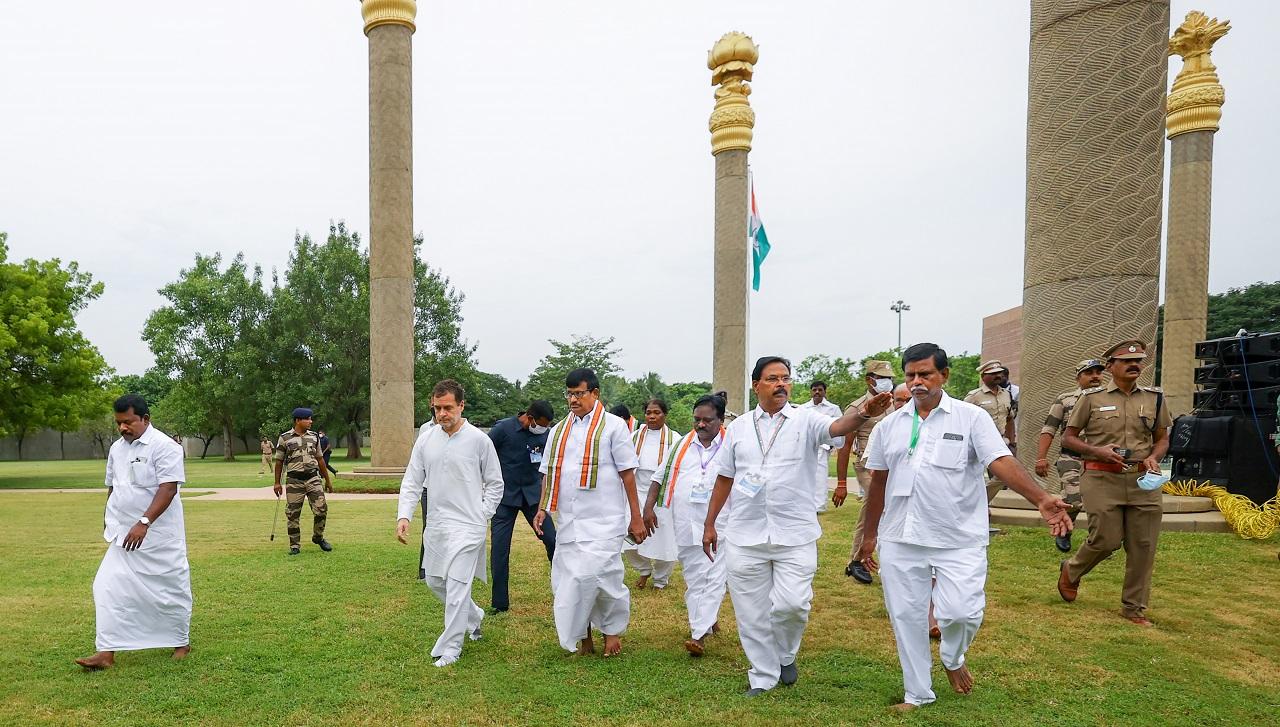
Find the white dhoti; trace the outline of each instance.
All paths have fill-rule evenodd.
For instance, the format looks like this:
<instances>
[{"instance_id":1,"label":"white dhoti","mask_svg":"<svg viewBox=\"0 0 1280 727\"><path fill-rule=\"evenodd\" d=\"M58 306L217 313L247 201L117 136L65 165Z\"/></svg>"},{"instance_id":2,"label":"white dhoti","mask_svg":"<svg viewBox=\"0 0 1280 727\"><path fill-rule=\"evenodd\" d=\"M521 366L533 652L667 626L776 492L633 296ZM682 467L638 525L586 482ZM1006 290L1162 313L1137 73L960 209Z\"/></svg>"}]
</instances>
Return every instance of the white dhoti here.
<instances>
[{"instance_id":1,"label":"white dhoti","mask_svg":"<svg viewBox=\"0 0 1280 727\"><path fill-rule=\"evenodd\" d=\"M117 651L156 648L173 648L189 645L189 633L192 608L192 595L185 540L148 537L137 550L127 551L115 542L110 543L93 583L96 618L96 648L100 651Z\"/></svg>"},{"instance_id":2,"label":"white dhoti","mask_svg":"<svg viewBox=\"0 0 1280 727\"><path fill-rule=\"evenodd\" d=\"M791 546L765 544L753 546L740 546L724 542L728 586L736 616L741 644L750 664L748 679L751 688L771 689L778 683L781 665L794 663L809 616L813 592L813 579L817 569L817 542Z\"/></svg>"},{"instance_id":3,"label":"white dhoti","mask_svg":"<svg viewBox=\"0 0 1280 727\"><path fill-rule=\"evenodd\" d=\"M814 487L815 501L816 512L825 512L827 508L828 497L830 450L823 448L815 472L815 483Z\"/></svg>"},{"instance_id":4,"label":"white dhoti","mask_svg":"<svg viewBox=\"0 0 1280 727\"><path fill-rule=\"evenodd\" d=\"M425 583L444 606L444 629L431 650L432 657L459 657L465 635L478 629L485 614L471 597L472 579L486 582L485 530L456 526L428 527L423 533L424 555L422 566L426 573Z\"/></svg>"},{"instance_id":5,"label":"white dhoti","mask_svg":"<svg viewBox=\"0 0 1280 727\"><path fill-rule=\"evenodd\" d=\"M652 576L654 588L665 588L668 584L678 557L672 509L655 505L654 511L658 522L658 529L637 546L624 545L624 557L627 563L642 576ZM651 484L650 480L652 473L640 471L647 485L640 487L640 478L636 479L639 502L643 503L647 500Z\"/></svg>"},{"instance_id":6,"label":"white dhoti","mask_svg":"<svg viewBox=\"0 0 1280 727\"><path fill-rule=\"evenodd\" d=\"M933 702L936 698L932 689L928 615L930 600L941 632L940 658L945 669L954 670L964 665L966 652L981 625L985 607L986 547L936 548L893 542L879 541L880 569L886 605L894 633L903 673L906 703L918 705Z\"/></svg>"},{"instance_id":7,"label":"white dhoti","mask_svg":"<svg viewBox=\"0 0 1280 727\"><path fill-rule=\"evenodd\" d=\"M630 617L630 594L624 582L625 571L621 554L622 536L606 539L557 543L551 566L551 583L553 595L553 613L560 645L568 651L576 650L578 642L586 638L592 626L607 635L616 636L625 632Z\"/></svg>"},{"instance_id":8,"label":"white dhoti","mask_svg":"<svg viewBox=\"0 0 1280 727\"><path fill-rule=\"evenodd\" d=\"M727 591L727 557L718 557L713 561L707 557L701 546L684 546L679 549L679 557L686 586L685 599L692 638L698 639L708 634L718 619L720 609Z\"/></svg>"}]
</instances>

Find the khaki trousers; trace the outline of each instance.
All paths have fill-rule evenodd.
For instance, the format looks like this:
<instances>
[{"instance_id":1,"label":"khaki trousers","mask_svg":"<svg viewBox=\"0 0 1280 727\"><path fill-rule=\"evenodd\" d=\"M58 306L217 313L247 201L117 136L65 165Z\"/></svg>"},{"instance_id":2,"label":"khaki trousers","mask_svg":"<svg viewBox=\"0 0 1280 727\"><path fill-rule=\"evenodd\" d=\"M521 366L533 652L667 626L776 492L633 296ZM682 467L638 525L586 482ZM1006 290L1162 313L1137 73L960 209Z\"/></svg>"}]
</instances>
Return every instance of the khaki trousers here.
<instances>
[{"instance_id":1,"label":"khaki trousers","mask_svg":"<svg viewBox=\"0 0 1280 727\"><path fill-rule=\"evenodd\" d=\"M855 528L850 556L850 561L854 559L863 542L866 518L866 503L864 498ZM863 467L860 459L855 468L856 478L862 490L862 496L866 498L871 482L871 472Z\"/></svg>"},{"instance_id":2,"label":"khaki trousers","mask_svg":"<svg viewBox=\"0 0 1280 727\"><path fill-rule=\"evenodd\" d=\"M1142 471L1120 474L1087 469L1081 476L1080 489L1088 519L1089 533L1087 540L1067 563L1067 575L1073 581L1078 581L1123 545L1126 556L1125 572L1122 596L1122 611L1127 616L1143 616L1148 604L1155 558L1162 517L1162 495L1160 491L1144 491L1135 484Z\"/></svg>"}]
</instances>

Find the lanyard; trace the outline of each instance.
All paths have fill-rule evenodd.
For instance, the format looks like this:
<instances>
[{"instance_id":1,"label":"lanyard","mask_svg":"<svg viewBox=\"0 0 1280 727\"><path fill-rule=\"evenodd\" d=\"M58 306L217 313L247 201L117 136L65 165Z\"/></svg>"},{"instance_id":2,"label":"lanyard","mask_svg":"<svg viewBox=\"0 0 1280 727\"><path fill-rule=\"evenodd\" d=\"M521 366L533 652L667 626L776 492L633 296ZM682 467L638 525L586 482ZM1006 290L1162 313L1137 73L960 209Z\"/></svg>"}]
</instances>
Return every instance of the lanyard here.
<instances>
[{"instance_id":1,"label":"lanyard","mask_svg":"<svg viewBox=\"0 0 1280 727\"><path fill-rule=\"evenodd\" d=\"M915 450L919 439L920 423L920 419L918 411L913 410L913 422L911 438L907 452L907 456L909 457L913 456Z\"/></svg>"},{"instance_id":2,"label":"lanyard","mask_svg":"<svg viewBox=\"0 0 1280 727\"><path fill-rule=\"evenodd\" d=\"M763 466L768 456L771 451L781 430L787 422L787 417L783 416L780 410L776 416L781 420L775 426L767 448L760 433L759 424L759 418L756 418L753 424L762 455L761 465Z\"/></svg>"},{"instance_id":3,"label":"lanyard","mask_svg":"<svg viewBox=\"0 0 1280 727\"><path fill-rule=\"evenodd\" d=\"M700 449L698 455L701 469L704 473L714 459L717 452L723 442L718 436L715 446L709 449L701 447L700 441L699 444ZM702 452L708 452L708 456L704 461Z\"/></svg>"}]
</instances>

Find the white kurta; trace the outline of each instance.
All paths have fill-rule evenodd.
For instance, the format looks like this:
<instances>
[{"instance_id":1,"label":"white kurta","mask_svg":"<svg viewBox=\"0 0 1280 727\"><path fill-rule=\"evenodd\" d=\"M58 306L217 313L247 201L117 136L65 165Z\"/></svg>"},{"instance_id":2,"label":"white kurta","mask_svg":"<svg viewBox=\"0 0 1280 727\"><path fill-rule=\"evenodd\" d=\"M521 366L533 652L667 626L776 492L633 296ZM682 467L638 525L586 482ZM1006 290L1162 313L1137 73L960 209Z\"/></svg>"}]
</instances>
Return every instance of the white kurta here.
<instances>
[{"instance_id":1,"label":"white kurta","mask_svg":"<svg viewBox=\"0 0 1280 727\"><path fill-rule=\"evenodd\" d=\"M982 408L950 398L944 391L937 407L917 423L914 400L881 421L872 432L867 461L868 470L888 471L884 509L878 534L883 589L903 671L905 702L921 705L935 700L931 684L931 653L928 636L927 611L932 600L941 634L940 657L946 669L959 669L984 617L988 527L984 474L986 467L1000 457L1011 455L990 417ZM910 450L913 430L917 431L915 450Z\"/></svg>"},{"instance_id":2,"label":"white kurta","mask_svg":"<svg viewBox=\"0 0 1280 727\"><path fill-rule=\"evenodd\" d=\"M656 578L656 585L665 587L678 556L671 510L660 505L654 508L659 528L635 549L641 559L650 559L660 562L653 565ZM647 500L655 472L660 469L669 452L681 440L679 435L664 427L662 431L668 439L664 447L660 445L659 431L648 430L638 454L638 465L635 475L639 502L642 506ZM633 567L644 573L644 567L632 562ZM639 441L640 431L633 435L633 441Z\"/></svg>"},{"instance_id":3,"label":"white kurta","mask_svg":"<svg viewBox=\"0 0 1280 727\"><path fill-rule=\"evenodd\" d=\"M664 500L670 502L671 519L686 587L685 599L692 638L702 638L718 620L719 611L727 591L727 558L708 559L702 548L702 538L710 494L717 473L712 465L726 435L719 432L710 447L703 447L695 432L691 432L679 441L668 457L668 462L653 475L653 486L660 487L663 477L669 477L671 481ZM716 523L717 531L721 530L727 521L728 507L721 510Z\"/></svg>"},{"instance_id":4,"label":"white kurta","mask_svg":"<svg viewBox=\"0 0 1280 727\"><path fill-rule=\"evenodd\" d=\"M411 520L425 489L427 496L426 526L422 534L424 549L423 564L426 584L444 606L444 628L430 655L451 660L459 655L465 634L478 632L484 611L470 598L472 579L486 580L485 543L488 525L501 499L504 487L496 451L488 436L464 420L459 429L451 436L440 427L431 427L417 438L402 482L397 518Z\"/></svg>"},{"instance_id":5,"label":"white kurta","mask_svg":"<svg viewBox=\"0 0 1280 727\"><path fill-rule=\"evenodd\" d=\"M772 417L759 408L731 422L727 438L716 457L716 474L735 479L734 489L726 507L730 517L720 533L728 571L728 585L738 623L740 639L751 667L747 677L751 688L772 689L778 682L781 665L793 663L809 616L817 563L817 540L821 534L814 504L813 474L817 460L827 457L821 446L836 441L830 434L831 418L816 411L787 405ZM753 495L744 487L753 474L765 483Z\"/></svg>"},{"instance_id":6,"label":"white kurta","mask_svg":"<svg viewBox=\"0 0 1280 727\"><path fill-rule=\"evenodd\" d=\"M549 440L540 470L545 475L552 464L549 456L553 446L562 469L556 502L558 514L556 544L551 570L554 616L559 642L567 651L574 651L593 625L607 635L619 635L627 629L630 610L629 591L625 585L621 548L631 513L620 473L635 469L638 462L625 421L602 411L600 448L595 464L596 488L581 488L581 469L592 413L580 418L570 412L567 437L561 446ZM549 492L553 485L549 476L544 483Z\"/></svg>"},{"instance_id":7,"label":"white kurta","mask_svg":"<svg viewBox=\"0 0 1280 727\"><path fill-rule=\"evenodd\" d=\"M111 493L106 504L104 538L109 544L93 584L97 631L97 650L108 651L188 646L192 599L181 496L177 493L166 510L152 522L140 547L130 552L121 547L126 536L150 505L162 483L185 481L183 454L178 444L151 425L132 443L119 438L108 452L105 482Z\"/></svg>"},{"instance_id":8,"label":"white kurta","mask_svg":"<svg viewBox=\"0 0 1280 727\"><path fill-rule=\"evenodd\" d=\"M827 455L818 459L814 472L814 495L816 503L815 507L818 512L825 512L827 508L830 474L829 461L834 448L839 448L843 443L843 438L835 439L832 444L825 444L820 447ZM811 399L799 405L799 408L808 409L833 419L843 416L840 407L825 398L821 404L814 404Z\"/></svg>"}]
</instances>

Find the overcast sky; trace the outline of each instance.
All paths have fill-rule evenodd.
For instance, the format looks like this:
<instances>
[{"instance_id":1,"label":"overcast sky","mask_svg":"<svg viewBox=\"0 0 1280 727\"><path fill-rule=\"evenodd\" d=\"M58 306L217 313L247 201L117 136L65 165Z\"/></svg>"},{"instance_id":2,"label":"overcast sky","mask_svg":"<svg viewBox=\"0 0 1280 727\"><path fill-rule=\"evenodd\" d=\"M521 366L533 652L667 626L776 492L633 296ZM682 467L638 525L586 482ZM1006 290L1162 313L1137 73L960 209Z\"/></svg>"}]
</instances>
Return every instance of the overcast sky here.
<instances>
[{"instance_id":1,"label":"overcast sky","mask_svg":"<svg viewBox=\"0 0 1280 727\"><path fill-rule=\"evenodd\" d=\"M1029 2L893 2L454 2L420 1L414 47L415 229L425 234L425 257L466 294L463 330L484 369L523 380L550 348L545 340L580 333L616 337L628 375L656 369L669 381L711 378L713 166L706 123L714 102L705 52L728 29L750 33L761 48L751 99L758 118L751 160L761 212L773 247L751 310L751 354L862 356L897 343L892 300L905 299L904 341L934 340L953 352L979 350L982 317L1020 304L1025 196L1025 137ZM140 333L145 317L163 301L156 292L200 253L245 254L252 263L283 269L296 230L323 238L332 219L366 235L368 227L367 45L356 0L226 0L216 3L66 1L57 3L5 3L0 12L0 229L9 232L10 256L73 259L107 286L105 294L79 317L84 330L118 372L139 374L153 362ZM1173 2L1173 27L1194 7L1233 23L1214 53L1228 98L1216 147L1210 291L1280 277L1272 231L1280 227L1274 180L1280 161L1277 34L1280 7L1255 0L1214 0L1213 4ZM586 285L603 290L608 302L570 308L566 296Z\"/></svg>"}]
</instances>

